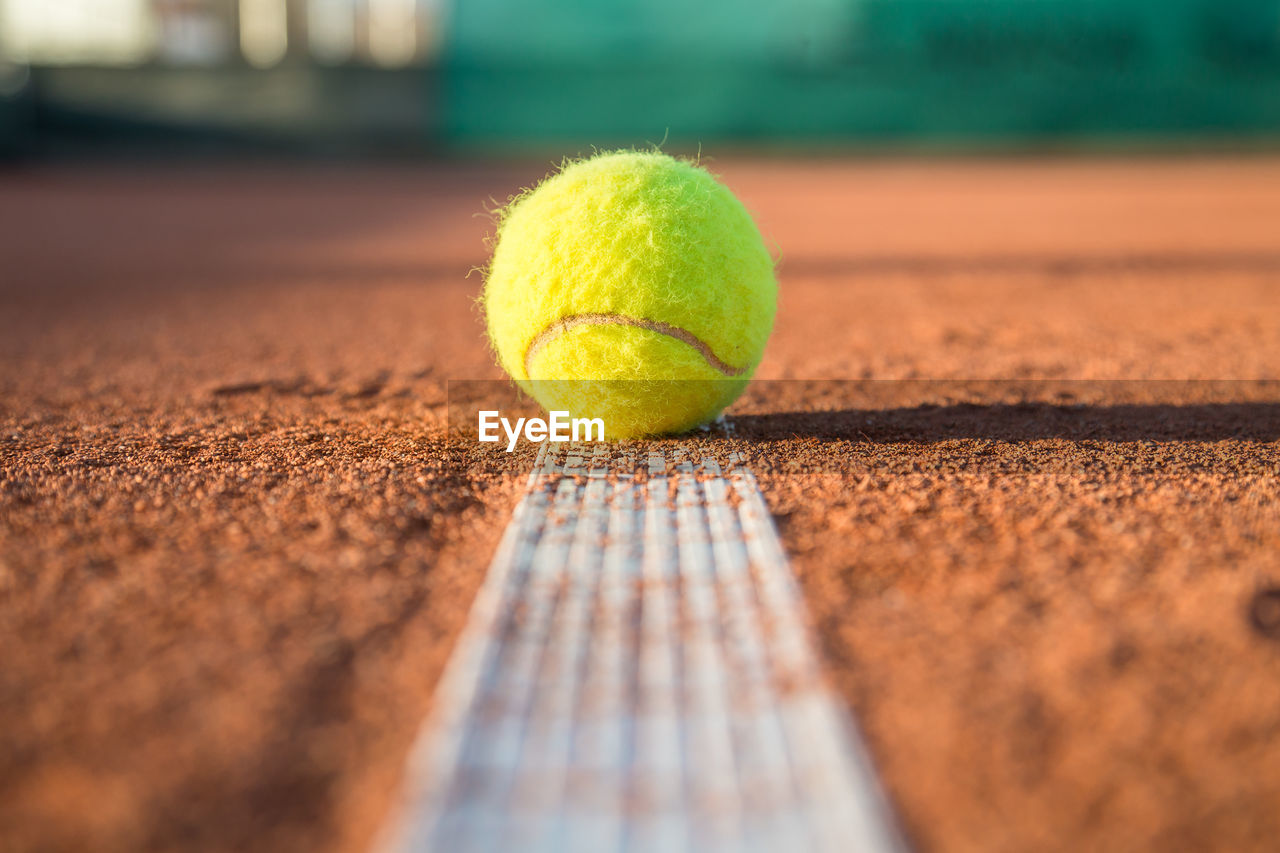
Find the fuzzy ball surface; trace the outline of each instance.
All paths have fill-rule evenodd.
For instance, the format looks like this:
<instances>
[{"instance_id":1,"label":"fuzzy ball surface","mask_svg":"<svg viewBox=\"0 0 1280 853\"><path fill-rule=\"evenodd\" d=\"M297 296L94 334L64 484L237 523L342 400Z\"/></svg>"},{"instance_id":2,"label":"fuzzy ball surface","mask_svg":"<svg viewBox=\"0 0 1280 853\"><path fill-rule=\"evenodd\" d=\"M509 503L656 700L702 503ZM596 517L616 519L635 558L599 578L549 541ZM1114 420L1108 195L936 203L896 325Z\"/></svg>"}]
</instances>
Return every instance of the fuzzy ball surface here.
<instances>
[{"instance_id":1,"label":"fuzzy ball surface","mask_svg":"<svg viewBox=\"0 0 1280 853\"><path fill-rule=\"evenodd\" d=\"M728 188L700 166L660 153L625 151L604 154L570 164L514 200L503 210L482 296L489 336L502 368L548 410L567 410L575 417L601 418L609 439L683 432L713 419L741 393L760 360L773 326L778 295L773 260L749 213Z\"/></svg>"}]
</instances>

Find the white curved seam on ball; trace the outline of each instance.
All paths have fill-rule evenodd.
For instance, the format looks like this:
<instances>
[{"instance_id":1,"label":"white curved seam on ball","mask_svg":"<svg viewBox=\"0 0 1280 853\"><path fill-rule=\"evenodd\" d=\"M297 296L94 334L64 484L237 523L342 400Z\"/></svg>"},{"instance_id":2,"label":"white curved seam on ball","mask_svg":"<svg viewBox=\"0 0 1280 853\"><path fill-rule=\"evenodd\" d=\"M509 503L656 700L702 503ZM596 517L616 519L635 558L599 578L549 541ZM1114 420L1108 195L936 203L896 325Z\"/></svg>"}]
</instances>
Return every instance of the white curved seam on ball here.
<instances>
[{"instance_id":1,"label":"white curved seam on ball","mask_svg":"<svg viewBox=\"0 0 1280 853\"><path fill-rule=\"evenodd\" d=\"M603 313L586 313L567 316L554 321L542 330L529 344L523 360L525 375L529 375L531 362L538 352L560 334L581 326L601 326L618 325L639 328L670 337L688 345L697 351L709 366L728 377L742 376L749 371L749 367L736 367L720 359L708 344L686 329L659 321L636 318L621 314Z\"/></svg>"}]
</instances>

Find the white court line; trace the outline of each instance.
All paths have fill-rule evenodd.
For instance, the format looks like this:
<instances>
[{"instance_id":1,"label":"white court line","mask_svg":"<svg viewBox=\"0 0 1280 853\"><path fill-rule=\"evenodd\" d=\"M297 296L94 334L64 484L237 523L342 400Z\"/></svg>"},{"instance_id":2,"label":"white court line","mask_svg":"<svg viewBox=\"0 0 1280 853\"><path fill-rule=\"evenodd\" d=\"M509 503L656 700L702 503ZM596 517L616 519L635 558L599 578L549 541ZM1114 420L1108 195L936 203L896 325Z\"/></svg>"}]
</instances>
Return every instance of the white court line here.
<instances>
[{"instance_id":1,"label":"white court line","mask_svg":"<svg viewBox=\"0 0 1280 853\"><path fill-rule=\"evenodd\" d=\"M508 527L439 687L433 710L409 759L405 801L383 845L390 851L681 851L898 851L903 845L852 721L826 686L805 623L803 603L755 479L735 454L724 472L714 459L686 460L679 449L638 459L611 455L605 448L546 444Z\"/></svg>"}]
</instances>

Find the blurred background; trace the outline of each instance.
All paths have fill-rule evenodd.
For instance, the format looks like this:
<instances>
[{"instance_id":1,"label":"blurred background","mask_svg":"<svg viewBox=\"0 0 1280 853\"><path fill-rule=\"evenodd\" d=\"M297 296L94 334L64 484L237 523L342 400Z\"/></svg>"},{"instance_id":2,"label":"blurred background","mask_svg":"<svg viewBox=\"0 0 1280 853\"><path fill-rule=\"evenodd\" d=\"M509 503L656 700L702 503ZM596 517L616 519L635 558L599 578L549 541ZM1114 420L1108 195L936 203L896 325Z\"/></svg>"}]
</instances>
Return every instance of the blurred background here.
<instances>
[{"instance_id":1,"label":"blurred background","mask_svg":"<svg viewBox=\"0 0 1280 853\"><path fill-rule=\"evenodd\" d=\"M797 147L926 148L1222 143L1268 146L1280 130L1280 0L602 0L0 0L0 151L6 158L277 151L295 155L401 154L544 149L663 141L680 148L706 143Z\"/></svg>"}]
</instances>

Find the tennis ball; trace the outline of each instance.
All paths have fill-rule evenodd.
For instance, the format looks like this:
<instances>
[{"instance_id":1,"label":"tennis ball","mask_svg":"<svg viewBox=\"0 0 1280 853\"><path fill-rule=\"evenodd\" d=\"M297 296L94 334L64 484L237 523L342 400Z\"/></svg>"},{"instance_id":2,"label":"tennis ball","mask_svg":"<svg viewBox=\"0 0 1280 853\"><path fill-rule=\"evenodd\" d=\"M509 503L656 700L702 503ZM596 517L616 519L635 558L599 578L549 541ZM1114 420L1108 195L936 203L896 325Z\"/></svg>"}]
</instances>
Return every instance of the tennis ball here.
<instances>
[{"instance_id":1,"label":"tennis ball","mask_svg":"<svg viewBox=\"0 0 1280 853\"><path fill-rule=\"evenodd\" d=\"M701 167L658 152L620 151L572 163L511 202L500 215L494 252L485 280L483 302L490 341L504 370L545 408L603 420L609 439L683 432L713 419L742 392L761 358L776 314L777 289L773 261L748 211L727 188Z\"/></svg>"}]
</instances>

